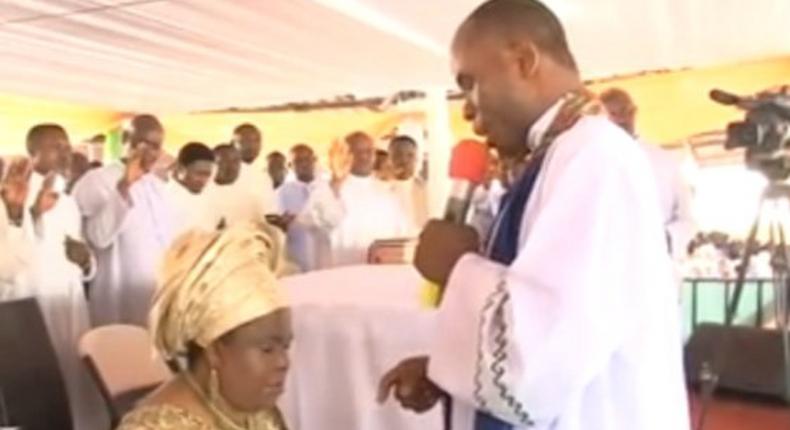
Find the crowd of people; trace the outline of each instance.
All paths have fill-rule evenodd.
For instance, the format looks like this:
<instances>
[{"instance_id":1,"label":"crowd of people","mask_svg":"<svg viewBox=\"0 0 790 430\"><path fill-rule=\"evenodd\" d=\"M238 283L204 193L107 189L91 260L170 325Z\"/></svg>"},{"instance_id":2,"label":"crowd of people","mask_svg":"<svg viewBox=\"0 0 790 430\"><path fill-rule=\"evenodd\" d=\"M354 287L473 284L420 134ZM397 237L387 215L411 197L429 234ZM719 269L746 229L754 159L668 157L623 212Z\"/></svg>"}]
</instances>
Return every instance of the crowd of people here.
<instances>
[{"instance_id":1,"label":"crowd of people","mask_svg":"<svg viewBox=\"0 0 790 430\"><path fill-rule=\"evenodd\" d=\"M417 175L418 145L410 136L396 136L388 143L388 160L376 172L374 139L362 132L354 132L332 146L328 176L318 171L318 158L309 144L294 145L288 155L272 151L261 165L256 164L263 148L262 132L252 124L242 124L234 129L230 142L211 147L195 141L184 145L168 168L161 169L165 131L159 120L150 114L133 117L123 133L125 153L121 161L93 166L83 154L73 151L66 129L56 124L41 124L30 129L26 141L27 157L7 158L2 166L2 196L0 206L0 300L32 297L38 298L66 377L78 429L93 429L90 405L97 400L76 353L77 341L90 327L121 323L147 326L158 272L165 251L180 235L197 230L208 233L252 222L277 227L282 235L291 273L367 262L369 246L378 239L415 237L428 217L426 182Z\"/></svg>"},{"instance_id":2,"label":"crowd of people","mask_svg":"<svg viewBox=\"0 0 790 430\"><path fill-rule=\"evenodd\" d=\"M688 255L684 265L684 276L688 279L710 279L733 280L737 278L738 272L742 266L747 249L746 243L740 239L730 237L727 233L716 231L704 233L700 231L688 245ZM772 264L774 246L758 240L749 251L749 259L745 274L746 279L768 279L773 277Z\"/></svg>"},{"instance_id":3,"label":"crowd of people","mask_svg":"<svg viewBox=\"0 0 790 430\"><path fill-rule=\"evenodd\" d=\"M321 170L313 147L299 143L285 153L274 151L263 157L264 135L253 123L235 127L228 142L211 147L198 141L184 144L172 160L164 155L165 128L154 115L135 115L123 132L124 156L117 162L96 165L72 150L66 129L54 123L30 128L26 142L28 156L5 160L0 197L0 300L31 297L38 299L66 380L76 429L100 429L100 399L76 353L77 340L91 327L120 323L149 327L162 354L187 358L182 373L125 422L129 429L146 428L144 422L174 413L161 405L196 400L188 393L201 392L212 401L217 368L232 385L221 394L236 405L255 397L267 404L246 405L253 409L270 407L283 384L290 334L274 275L366 263L371 245L378 239L422 237L423 257L416 264L422 275L454 293L443 302L441 321L449 343L436 345L431 362L451 372L431 376L448 387L472 379L472 355L495 364L478 369L477 377L491 379L474 396L488 396L495 400L477 411L476 419L497 421L489 412L527 426L531 418L497 399L501 353L468 349L458 352L456 341L479 331L460 292L482 301L482 287L491 293L482 309L497 309L480 321L501 321L483 332L497 337L480 345L499 343L508 326L525 327L521 347L547 344L538 367L563 366L562 357L584 354L601 366L616 349L634 353L648 365L679 378L679 359L667 370L661 357L673 349L644 344L628 327L640 326L658 344L674 346L669 279L663 260L684 258L693 233L688 190L672 157L638 137L635 104L624 90L612 89L595 98L584 91L559 22L546 8L493 0L460 29L454 49L487 52L536 38L522 23L535 21L560 43L531 45L519 52L519 68L532 61L534 70L490 79L519 86L517 91L499 90L498 94L540 95L546 100L527 100L511 126L504 119L489 129L480 124L474 100L466 100L465 114L495 147L486 181L474 194L470 224L476 229L429 222L427 179L420 171L421 148L411 136L392 136L384 150L367 133L356 131L332 143L327 165ZM519 380L538 392L547 391L535 384L552 382L552 397L573 396L591 377L577 368L556 368L570 379L558 381L515 367L528 376ZM618 400L605 381L623 381L613 364L579 404L576 418L610 409ZM252 428L283 428L281 416L247 416ZM395 369L389 385L403 382L401 370L417 369L427 378L427 358ZM540 419L555 415L549 397L533 400ZM265 379L264 396L249 396L249 374ZM583 330L593 330L596 339L632 339L626 344L589 344ZM241 359L253 346L265 352L267 360ZM672 380L664 398L679 397L681 382ZM534 81L547 91L525 91L518 79ZM637 306L667 306L671 311L638 313ZM458 72L465 96L471 92L468 72ZM477 250L486 243L485 256L462 257L464 250ZM566 325L539 333L557 317ZM621 303L616 309L598 302L598 296ZM554 189L530 200L533 187ZM559 150L548 157L546 148L557 138ZM455 263L466 276L449 277ZM506 283L514 297L497 295ZM583 326L582 316L591 317L596 327ZM637 302L635 285L646 299ZM581 285L589 289L577 294L571 290ZM269 332L275 341L255 337ZM545 158L547 173L538 179ZM526 226L539 232L521 234ZM540 289L552 284L552 295ZM558 261L572 266L558 269ZM552 338L561 331L568 338Z\"/></svg>"},{"instance_id":4,"label":"crowd of people","mask_svg":"<svg viewBox=\"0 0 790 430\"><path fill-rule=\"evenodd\" d=\"M132 118L123 134L125 153L121 161L104 165L89 162L83 154L72 151L67 131L57 124L41 124L30 129L26 142L27 156L5 161L0 216L0 238L4 245L0 254L0 299L34 296L39 300L66 376L76 422L89 429L96 414L84 406L98 399L77 359L75 344L88 327L120 323L147 326L159 267L166 251L179 236L197 231L208 233L252 222L276 227L284 235L285 251L291 272L317 270L367 262L369 247L378 239L416 237L429 219L426 178L418 173L420 147L410 136L391 137L386 150L376 148L373 137L356 131L331 144L328 167L320 169L315 151L307 144L294 145L287 156L277 150L265 156L265 165L257 165L263 149L263 134L254 124L243 124L233 130L231 141L211 147L197 141L183 145L169 167L160 170L165 130L157 118L149 114ZM483 238L489 233L507 190L522 172L526 160L500 159L492 149L487 179L475 192L469 222ZM663 152L641 143L656 161L668 242L683 243L690 228L685 191ZM613 121L634 136L635 107L625 91L614 89L602 94Z\"/></svg>"}]
</instances>

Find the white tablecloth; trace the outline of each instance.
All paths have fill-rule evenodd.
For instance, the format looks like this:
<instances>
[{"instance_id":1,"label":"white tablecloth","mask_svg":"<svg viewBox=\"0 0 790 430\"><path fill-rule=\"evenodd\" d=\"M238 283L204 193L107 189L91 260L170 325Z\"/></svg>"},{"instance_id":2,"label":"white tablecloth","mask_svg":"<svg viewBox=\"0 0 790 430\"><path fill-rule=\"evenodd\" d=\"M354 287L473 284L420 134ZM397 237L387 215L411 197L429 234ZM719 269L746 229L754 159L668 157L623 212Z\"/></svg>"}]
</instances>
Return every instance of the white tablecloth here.
<instances>
[{"instance_id":1,"label":"white tablecloth","mask_svg":"<svg viewBox=\"0 0 790 430\"><path fill-rule=\"evenodd\" d=\"M437 408L422 416L403 411L392 402L380 407L376 402L377 383L384 373L404 358L425 353L428 336L433 328L433 314L419 307L419 289L422 282L415 270L408 266L352 266L295 276L282 280L292 300L295 341L292 350L292 363L286 390L281 406L291 430L429 430L442 428L441 409Z\"/></svg>"}]
</instances>

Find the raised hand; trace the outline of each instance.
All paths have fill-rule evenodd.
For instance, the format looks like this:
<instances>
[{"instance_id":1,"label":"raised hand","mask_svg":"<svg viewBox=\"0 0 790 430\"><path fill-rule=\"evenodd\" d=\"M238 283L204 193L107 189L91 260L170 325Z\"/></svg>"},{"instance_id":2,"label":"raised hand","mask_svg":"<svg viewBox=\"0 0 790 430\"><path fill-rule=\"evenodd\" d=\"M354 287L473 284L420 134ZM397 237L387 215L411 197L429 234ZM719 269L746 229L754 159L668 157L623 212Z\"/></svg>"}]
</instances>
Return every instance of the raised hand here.
<instances>
[{"instance_id":1,"label":"raised hand","mask_svg":"<svg viewBox=\"0 0 790 430\"><path fill-rule=\"evenodd\" d=\"M57 202L59 195L54 189L54 184L56 176L55 172L50 172L46 177L31 209L31 213L34 219L38 219L45 213L51 210Z\"/></svg>"},{"instance_id":2,"label":"raised hand","mask_svg":"<svg viewBox=\"0 0 790 430\"><path fill-rule=\"evenodd\" d=\"M140 143L138 147L131 151L129 156L126 160L124 175L118 183L118 190L128 201L132 201L129 192L132 185L139 180L150 171L151 165L146 156L145 144Z\"/></svg>"},{"instance_id":3,"label":"raised hand","mask_svg":"<svg viewBox=\"0 0 790 430\"><path fill-rule=\"evenodd\" d=\"M144 144L139 144L139 146L132 151L131 150L130 156L126 161L126 166L123 181L130 186L147 174L150 169L149 163L146 160Z\"/></svg>"},{"instance_id":4,"label":"raised hand","mask_svg":"<svg viewBox=\"0 0 790 430\"><path fill-rule=\"evenodd\" d=\"M32 172L32 163L26 158L13 160L8 169L8 173L0 184L0 196L5 204L9 219L16 224L20 224L23 217L25 204L29 190L29 183Z\"/></svg>"},{"instance_id":5,"label":"raised hand","mask_svg":"<svg viewBox=\"0 0 790 430\"><path fill-rule=\"evenodd\" d=\"M329 149L329 166L332 173L332 183L339 183L345 180L350 175L352 164L352 156L347 144L343 139L335 139Z\"/></svg>"}]
</instances>

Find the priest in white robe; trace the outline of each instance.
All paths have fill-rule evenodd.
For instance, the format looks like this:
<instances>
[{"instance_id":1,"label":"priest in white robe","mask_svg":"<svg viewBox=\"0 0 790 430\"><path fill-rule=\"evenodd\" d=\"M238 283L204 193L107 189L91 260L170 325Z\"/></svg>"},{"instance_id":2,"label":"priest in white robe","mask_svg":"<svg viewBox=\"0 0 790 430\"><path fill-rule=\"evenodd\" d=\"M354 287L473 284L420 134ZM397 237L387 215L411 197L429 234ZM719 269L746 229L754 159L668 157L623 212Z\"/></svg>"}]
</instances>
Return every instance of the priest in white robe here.
<instances>
[{"instance_id":1,"label":"priest in white robe","mask_svg":"<svg viewBox=\"0 0 790 430\"><path fill-rule=\"evenodd\" d=\"M73 192L83 218L83 231L98 260L97 272L90 289L90 307L93 326L121 323L146 326L159 263L172 237L172 214L165 191L165 183L150 172L159 155L165 133L158 119L150 115L141 115L133 118L124 134L126 153L123 161L90 171L77 183Z\"/></svg>"},{"instance_id":2,"label":"priest in white robe","mask_svg":"<svg viewBox=\"0 0 790 430\"><path fill-rule=\"evenodd\" d=\"M601 100L604 104L611 120L636 139L642 149L646 152L655 176L669 248L679 271L688 255L688 246L696 233L696 229L691 210L691 191L682 174L680 164L671 153L654 144L645 141L639 137L636 131L636 116L638 109L629 94L620 88L611 88L601 94Z\"/></svg>"},{"instance_id":3,"label":"priest in white robe","mask_svg":"<svg viewBox=\"0 0 790 430\"><path fill-rule=\"evenodd\" d=\"M361 264L367 263L370 246L377 240L403 237L407 230L407 220L399 209L397 201L387 183L378 179L373 175L374 155L374 146L372 138L363 132L356 132L347 136L343 142L336 142L332 149L336 153L348 153L330 157L333 165L333 183L338 184L341 202L343 206L344 214L342 221L332 234L332 254L334 266ZM349 158L343 167L338 167L337 158Z\"/></svg>"},{"instance_id":4,"label":"priest in white robe","mask_svg":"<svg viewBox=\"0 0 790 430\"><path fill-rule=\"evenodd\" d=\"M225 226L251 222L260 222L266 218L258 202L241 180L240 174L243 164L240 157L240 151L234 146L230 144L220 144L215 147L213 151L215 155L217 170L213 180L206 187L203 191L206 195L211 216L218 220L220 225Z\"/></svg>"},{"instance_id":5,"label":"priest in white robe","mask_svg":"<svg viewBox=\"0 0 790 430\"><path fill-rule=\"evenodd\" d=\"M245 209L248 212L246 216L257 221L262 221L266 215L279 213L274 192L274 186L271 179L265 170L265 166L256 165L262 149L262 134L257 127L248 123L237 126L234 131L232 143L239 151L241 158L241 166L238 181L239 189L248 194L249 202Z\"/></svg>"},{"instance_id":6,"label":"priest in white robe","mask_svg":"<svg viewBox=\"0 0 790 430\"><path fill-rule=\"evenodd\" d=\"M332 261L330 235L333 229L339 225L345 213L339 198L339 190L330 186L328 182L316 176L316 158L312 149L308 145L300 144L291 148L291 164L295 175L294 179L285 181L277 190L279 207L284 211L283 217L286 221L287 243L287 251L289 256L303 272L317 270L331 267Z\"/></svg>"},{"instance_id":7,"label":"priest in white robe","mask_svg":"<svg viewBox=\"0 0 790 430\"><path fill-rule=\"evenodd\" d=\"M437 220L428 224L420 239L415 264L425 277L445 287L434 342L427 356L405 361L383 378L382 399L391 388L402 405L420 411L437 404L439 387L451 396L453 429L614 430L688 429L689 421L678 332L677 297L662 228L662 217L648 160L633 139L602 116L604 110L585 92L559 20L537 0L492 0L481 5L460 28L453 43L454 70L465 97L465 111L478 133L489 138L502 156L516 158L531 153L528 164L505 198L490 241L481 252L474 229Z\"/></svg>"},{"instance_id":8,"label":"priest in white robe","mask_svg":"<svg viewBox=\"0 0 790 430\"><path fill-rule=\"evenodd\" d=\"M389 155L392 172L392 179L388 182L393 192L405 224L405 229L402 233L403 236L416 237L423 228L429 217L428 210L427 183L416 175L418 155L418 145L411 137L403 135L394 137L389 144Z\"/></svg>"},{"instance_id":9,"label":"priest in white robe","mask_svg":"<svg viewBox=\"0 0 790 430\"><path fill-rule=\"evenodd\" d=\"M198 142L190 142L180 149L173 174L166 186L167 197L173 212L173 218L178 221L174 224L173 239L189 230L197 229L209 232L215 230L218 226L220 221L215 210L210 205L209 196L204 191L213 177L215 158L214 152L207 146Z\"/></svg>"},{"instance_id":10,"label":"priest in white robe","mask_svg":"<svg viewBox=\"0 0 790 430\"><path fill-rule=\"evenodd\" d=\"M25 207L30 215L34 234L30 239L34 244L34 257L27 269L25 281L32 296L36 298L41 308L51 341L57 355L66 386L75 428L90 430L107 428L109 418L102 408L96 407L102 400L98 391L80 357L77 346L80 339L90 328L88 308L83 284L95 276L96 263L83 239L79 209L73 198L65 192L71 152L67 134L61 126L54 124L42 124L32 127L27 136L27 148L33 164Z\"/></svg>"}]
</instances>

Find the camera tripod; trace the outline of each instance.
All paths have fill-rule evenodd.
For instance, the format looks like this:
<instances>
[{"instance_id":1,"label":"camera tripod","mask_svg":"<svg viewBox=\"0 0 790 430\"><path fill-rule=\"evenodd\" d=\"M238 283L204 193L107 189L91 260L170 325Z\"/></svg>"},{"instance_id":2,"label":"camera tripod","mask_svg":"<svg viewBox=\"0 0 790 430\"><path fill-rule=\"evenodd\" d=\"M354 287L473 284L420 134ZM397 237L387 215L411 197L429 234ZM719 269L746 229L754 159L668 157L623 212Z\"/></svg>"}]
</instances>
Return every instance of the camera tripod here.
<instances>
[{"instance_id":1,"label":"camera tripod","mask_svg":"<svg viewBox=\"0 0 790 430\"><path fill-rule=\"evenodd\" d=\"M740 265L737 269L736 283L725 313L725 327L731 327L734 323L741 299L751 258L758 250L757 236L763 231L767 231L768 245L771 256L772 283L774 292L774 309L777 329L781 338L783 377L782 384L784 388L782 395L786 403L790 403L790 330L790 316L788 306L790 295L790 253L786 240L790 224L790 184L772 180L764 190L758 207L758 211L748 237ZM711 360L702 363L698 377L701 385L702 405L701 413L695 429L699 430L703 429L709 404L720 382L720 377L727 367L729 355L732 351L732 335L725 335L721 339Z\"/></svg>"}]
</instances>

